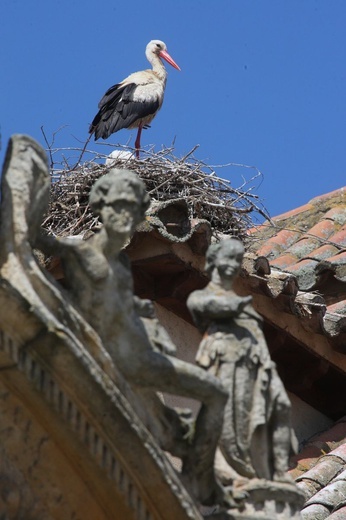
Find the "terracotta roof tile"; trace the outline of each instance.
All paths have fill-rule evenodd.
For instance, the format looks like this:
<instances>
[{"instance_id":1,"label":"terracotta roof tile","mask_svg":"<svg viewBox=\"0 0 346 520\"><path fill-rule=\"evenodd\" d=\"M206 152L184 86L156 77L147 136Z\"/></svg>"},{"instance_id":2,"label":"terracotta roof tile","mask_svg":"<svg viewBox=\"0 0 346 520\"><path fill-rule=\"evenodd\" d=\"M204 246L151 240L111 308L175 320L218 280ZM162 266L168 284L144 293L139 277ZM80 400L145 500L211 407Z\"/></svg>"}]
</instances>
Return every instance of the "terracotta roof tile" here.
<instances>
[{"instance_id":1,"label":"terracotta roof tile","mask_svg":"<svg viewBox=\"0 0 346 520\"><path fill-rule=\"evenodd\" d=\"M331 244L326 244L314 250L309 253L309 257L315 259L322 260L327 259L333 256L339 252L339 249L335 246Z\"/></svg>"},{"instance_id":2,"label":"terracotta roof tile","mask_svg":"<svg viewBox=\"0 0 346 520\"><path fill-rule=\"evenodd\" d=\"M330 512L330 511L326 506L319 504L313 504L303 509L301 513L302 517L303 520L322 520L328 517Z\"/></svg>"},{"instance_id":3,"label":"terracotta roof tile","mask_svg":"<svg viewBox=\"0 0 346 520\"><path fill-rule=\"evenodd\" d=\"M346 472L343 472L344 474L343 478L335 478L332 482L312 496L306 503L306 505L302 512L304 512L311 505L316 505L318 504L328 509L328 513L339 507L340 503L344 503L346 499Z\"/></svg>"},{"instance_id":4,"label":"terracotta roof tile","mask_svg":"<svg viewBox=\"0 0 346 520\"><path fill-rule=\"evenodd\" d=\"M257 292L262 291L263 295L274 298L279 296L277 291L274 295L269 289L272 277L285 273L289 274L295 278L299 292L292 296L290 303L284 310L296 315L306 316L319 314L320 318L309 322L309 330L314 327L317 334L325 334L336 349L344 348L346 338L339 335L346 334L346 286L336 284L346 282L346 188L342 187L338 190L316 197L303 206L278 216L260 226L251 230L248 245L248 253L253 256L265 256L268 260L269 271L262 275L262 284L258 278L261 274L248 268L250 264L246 264L245 273L251 286L251 276L256 277L254 283ZM317 305L313 298L304 300L300 295L304 293L310 295L317 292L322 299ZM302 304L305 310L300 308Z\"/></svg>"},{"instance_id":5,"label":"terracotta roof tile","mask_svg":"<svg viewBox=\"0 0 346 520\"><path fill-rule=\"evenodd\" d=\"M343 187L319 196L318 196L314 198L310 201L310 204L313 204L320 203L327 200L327 201L335 197L335 196L342 199L342 200L346 201L346 187Z\"/></svg>"},{"instance_id":6,"label":"terracotta roof tile","mask_svg":"<svg viewBox=\"0 0 346 520\"><path fill-rule=\"evenodd\" d=\"M295 256L297 260L303 259L309 256L314 250L320 246L320 242L318 238L315 238L311 236L304 236L294 244L286 251Z\"/></svg>"},{"instance_id":7,"label":"terracotta roof tile","mask_svg":"<svg viewBox=\"0 0 346 520\"><path fill-rule=\"evenodd\" d=\"M337 457L341 459L344 464L346 464L346 443L343 443L328 454L324 457Z\"/></svg>"},{"instance_id":8,"label":"terracotta roof tile","mask_svg":"<svg viewBox=\"0 0 346 520\"><path fill-rule=\"evenodd\" d=\"M317 463L315 466L296 479L298 486L304 493L307 498L309 498L314 495L318 491L325 487L329 482L343 470L344 464L342 460L329 456L323 456Z\"/></svg>"},{"instance_id":9,"label":"terracotta roof tile","mask_svg":"<svg viewBox=\"0 0 346 520\"><path fill-rule=\"evenodd\" d=\"M326 217L326 214L323 219L316 224L310 229L309 230L307 235L310 237L317 237L321 239L326 240L332 235L335 233L335 221Z\"/></svg>"},{"instance_id":10,"label":"terracotta roof tile","mask_svg":"<svg viewBox=\"0 0 346 520\"><path fill-rule=\"evenodd\" d=\"M336 221L336 222L342 226L342 225L346 223L346 205L341 204L337 206L332 208L328 211L325 214L324 218L328 218Z\"/></svg>"},{"instance_id":11,"label":"terracotta roof tile","mask_svg":"<svg viewBox=\"0 0 346 520\"><path fill-rule=\"evenodd\" d=\"M279 269L285 269L289 267L290 266L295 264L297 260L297 258L295 255L286 253L280 256L274 260L271 260L270 265Z\"/></svg>"},{"instance_id":12,"label":"terracotta roof tile","mask_svg":"<svg viewBox=\"0 0 346 520\"><path fill-rule=\"evenodd\" d=\"M340 230L329 237L329 241L336 244L343 246L346 246L346 226L344 225Z\"/></svg>"},{"instance_id":13,"label":"terracotta roof tile","mask_svg":"<svg viewBox=\"0 0 346 520\"><path fill-rule=\"evenodd\" d=\"M321 349L317 352L321 359L328 359L330 350L335 352L335 366L345 373L346 331L346 187L314 198L307 204L274 218L257 229L252 229L250 233L247 254L252 261L245 260L243 277L254 294L261 293L258 302L259 308L268 310L268 319L279 328L297 327L309 332L309 336L297 335L298 341L302 338L308 351L314 350L316 341L322 336ZM304 493L307 501L302 511L302 520L319 520L327 518L331 520L346 520L346 417L343 417L327 431L312 438L300 453L291 459L291 476L295 478L298 486ZM279 282L286 276L295 281L295 291L287 293ZM257 256L267 257L266 270L255 270ZM294 315L295 321L289 321L285 316L275 321L277 313ZM272 307L267 302L266 297L273 300Z\"/></svg>"},{"instance_id":14,"label":"terracotta roof tile","mask_svg":"<svg viewBox=\"0 0 346 520\"><path fill-rule=\"evenodd\" d=\"M272 238L267 241L257 252L258 256L266 256L269 258L275 258L280 252L284 250L292 244L299 237L299 233L297 231L286 229L282 229Z\"/></svg>"},{"instance_id":15,"label":"terracotta roof tile","mask_svg":"<svg viewBox=\"0 0 346 520\"><path fill-rule=\"evenodd\" d=\"M301 260L294 264L288 267L286 270L297 277L299 289L304 291L313 289L317 281L317 277L315 269L318 264L317 260L307 258Z\"/></svg>"},{"instance_id":16,"label":"terracotta roof tile","mask_svg":"<svg viewBox=\"0 0 346 520\"><path fill-rule=\"evenodd\" d=\"M325 259L319 268L319 270L324 270L322 269L327 268L334 269L336 273L336 271L339 270L341 276L343 273L343 268L345 268L346 264L346 251L344 248L344 250L340 252L335 255Z\"/></svg>"},{"instance_id":17,"label":"terracotta roof tile","mask_svg":"<svg viewBox=\"0 0 346 520\"><path fill-rule=\"evenodd\" d=\"M341 188L314 198L311 201L304 205L279 215L273 219L275 224L281 221L286 220L290 221L299 218L305 218L306 214L310 214L316 212L321 213L325 207L325 212L324 216L327 218L335 218L337 221L337 215L342 213L342 209L346 207L346 187Z\"/></svg>"},{"instance_id":18,"label":"terracotta roof tile","mask_svg":"<svg viewBox=\"0 0 346 520\"><path fill-rule=\"evenodd\" d=\"M296 455L291 458L291 464L292 468L289 472L293 479L297 479L307 472L309 470L314 467L314 466L325 450L322 448L326 448L328 451L328 446L326 445L322 447L318 445L313 445L311 444L305 448L302 452Z\"/></svg>"},{"instance_id":19,"label":"terracotta roof tile","mask_svg":"<svg viewBox=\"0 0 346 520\"><path fill-rule=\"evenodd\" d=\"M294 209L288 211L276 217L277 220L289 219L293 217L294 216L302 214L305 212L310 212L313 207L314 206L310 203L304 205Z\"/></svg>"},{"instance_id":20,"label":"terracotta roof tile","mask_svg":"<svg viewBox=\"0 0 346 520\"><path fill-rule=\"evenodd\" d=\"M308 500L320 490L324 487L314 480L304 479L305 480L297 481L297 486L304 494L304 496L306 501Z\"/></svg>"},{"instance_id":21,"label":"terracotta roof tile","mask_svg":"<svg viewBox=\"0 0 346 520\"><path fill-rule=\"evenodd\" d=\"M346 506L342 506L344 507L339 508L328 517L328 520L345 520L346 518Z\"/></svg>"},{"instance_id":22,"label":"terracotta roof tile","mask_svg":"<svg viewBox=\"0 0 346 520\"><path fill-rule=\"evenodd\" d=\"M333 520L339 520L346 517L341 515L346 513L346 417L343 417L328 430L312 438L302 452L292 458L292 463L297 465L290 473L296 479L297 485L303 492L306 498L306 502L302 512L302 520L316 520L320 518L327 518ZM321 455L316 457L317 453Z\"/></svg>"}]
</instances>

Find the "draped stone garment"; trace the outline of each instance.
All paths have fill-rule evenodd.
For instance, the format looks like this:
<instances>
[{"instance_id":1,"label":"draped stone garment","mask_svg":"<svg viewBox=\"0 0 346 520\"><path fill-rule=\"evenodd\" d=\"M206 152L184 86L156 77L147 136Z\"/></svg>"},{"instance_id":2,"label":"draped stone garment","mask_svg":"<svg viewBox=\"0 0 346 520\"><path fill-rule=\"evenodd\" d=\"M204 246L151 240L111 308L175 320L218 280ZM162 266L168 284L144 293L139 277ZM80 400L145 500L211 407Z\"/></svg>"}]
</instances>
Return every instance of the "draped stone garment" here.
<instances>
[{"instance_id":1,"label":"draped stone garment","mask_svg":"<svg viewBox=\"0 0 346 520\"><path fill-rule=\"evenodd\" d=\"M226 460L241 476L250 478L254 477L272 479L274 471L271 447L273 443L273 431L280 417L289 413L290 403L269 353L261 327L261 318L250 305L246 305L239 313L232 311L227 319L223 316L220 320L212 312L208 315L208 304L211 294L206 290L199 292L199 312L202 312L204 321L209 316L209 323L198 351L196 358L197 363L221 379L229 392L229 396L225 411L223 429L219 445ZM233 302L242 300L231 291L228 296ZM203 295L206 306L203 313ZM221 296L225 299L225 293Z\"/></svg>"}]
</instances>

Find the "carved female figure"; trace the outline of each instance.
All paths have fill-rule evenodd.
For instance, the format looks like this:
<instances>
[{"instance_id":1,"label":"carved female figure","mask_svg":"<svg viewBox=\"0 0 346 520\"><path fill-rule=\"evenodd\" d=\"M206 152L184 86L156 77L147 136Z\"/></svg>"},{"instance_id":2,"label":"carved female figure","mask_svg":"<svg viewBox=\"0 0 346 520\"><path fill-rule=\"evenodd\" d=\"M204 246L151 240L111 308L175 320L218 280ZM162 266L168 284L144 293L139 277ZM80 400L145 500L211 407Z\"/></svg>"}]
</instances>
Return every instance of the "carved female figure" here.
<instances>
[{"instance_id":1,"label":"carved female figure","mask_svg":"<svg viewBox=\"0 0 346 520\"><path fill-rule=\"evenodd\" d=\"M291 431L289 423L290 403L274 364L271 360L261 326L261 319L250 303L252 297L239 297L232 289L233 280L239 272L244 252L243 243L233 238L211 246L208 251L206 261L206 268L212 279L205 289L193 292L188 299L188 306L198 327L204 334L196 359L198 364L221 379L229 392L229 396L224 415L224 423L219 445L226 460L239 475L249 478L262 478L270 480L285 480L291 443Z\"/></svg>"}]
</instances>

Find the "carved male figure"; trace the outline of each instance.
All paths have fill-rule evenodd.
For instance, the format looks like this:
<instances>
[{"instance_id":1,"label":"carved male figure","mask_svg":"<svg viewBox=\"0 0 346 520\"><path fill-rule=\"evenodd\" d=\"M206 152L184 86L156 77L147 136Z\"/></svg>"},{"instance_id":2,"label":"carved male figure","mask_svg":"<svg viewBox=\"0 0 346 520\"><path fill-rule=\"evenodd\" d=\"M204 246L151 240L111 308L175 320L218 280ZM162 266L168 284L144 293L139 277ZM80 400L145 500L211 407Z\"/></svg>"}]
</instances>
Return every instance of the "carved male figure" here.
<instances>
[{"instance_id":1,"label":"carved male figure","mask_svg":"<svg viewBox=\"0 0 346 520\"><path fill-rule=\"evenodd\" d=\"M234 239L229 239L209 247L206 260L206 269L212 279L205 289L193 292L188 299L188 306L198 327L205 334L196 357L197 363L209 372L220 378L229 391L229 396L225 411L223 428L219 446L226 460L237 473L243 477L250 478L256 477L271 480L285 480L291 444L290 413L290 403L274 364L271 360L261 326L261 319L251 305L251 297L239 297L232 289L234 279L239 272L244 252L243 243Z\"/></svg>"},{"instance_id":2,"label":"carved male figure","mask_svg":"<svg viewBox=\"0 0 346 520\"><path fill-rule=\"evenodd\" d=\"M196 421L195 432L190 449L183 455L183 472L194 494L204 503L212 503L223 498L223 491L214 479L213 464L215 451L222 426L223 409L228 395L221 381L198 367L154 349L149 340L134 305L132 278L128 262L121 250L133 233L137 225L143 220L149 201L142 182L135 173L124 170L113 170L95 183L90 196L90 204L95 214L99 215L103 223L101 230L89 240L78 244L66 241L62 243L60 253L63 259L66 279L72 298L87 320L99 334L116 365L130 383L145 390L160 391L193 398L203 402Z\"/></svg>"}]
</instances>

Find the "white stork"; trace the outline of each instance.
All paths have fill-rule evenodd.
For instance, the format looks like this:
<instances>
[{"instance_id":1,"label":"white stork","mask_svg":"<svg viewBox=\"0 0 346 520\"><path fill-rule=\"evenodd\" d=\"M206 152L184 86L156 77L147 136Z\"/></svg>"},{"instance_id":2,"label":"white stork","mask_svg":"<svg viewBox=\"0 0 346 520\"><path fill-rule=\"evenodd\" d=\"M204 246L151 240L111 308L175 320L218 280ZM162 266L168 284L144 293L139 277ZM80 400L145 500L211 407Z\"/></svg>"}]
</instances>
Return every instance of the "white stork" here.
<instances>
[{"instance_id":1,"label":"white stork","mask_svg":"<svg viewBox=\"0 0 346 520\"><path fill-rule=\"evenodd\" d=\"M89 129L89 133L94 135L95 140L101 138L106 139L112 134L124 128L138 128L137 138L135 142L136 156L139 157L141 130L149 125L162 105L167 76L167 72L161 59L162 58L175 68L181 70L168 53L165 43L159 40L151 40L146 47L146 57L152 66L152 70L149 69L131 74L121 82L109 88L99 103L99 110L92 122Z\"/></svg>"}]
</instances>

